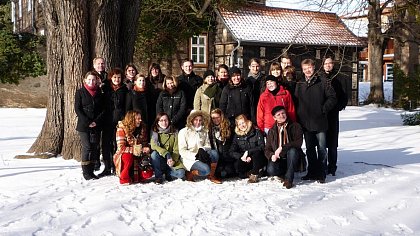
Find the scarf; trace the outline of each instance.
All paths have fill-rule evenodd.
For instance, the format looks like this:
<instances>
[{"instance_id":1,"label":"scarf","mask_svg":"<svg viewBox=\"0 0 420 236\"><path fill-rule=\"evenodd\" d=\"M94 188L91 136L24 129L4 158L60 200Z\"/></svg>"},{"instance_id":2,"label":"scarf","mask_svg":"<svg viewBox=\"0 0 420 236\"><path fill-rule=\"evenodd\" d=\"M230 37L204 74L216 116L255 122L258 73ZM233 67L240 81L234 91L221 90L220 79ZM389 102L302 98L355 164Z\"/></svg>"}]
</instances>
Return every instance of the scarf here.
<instances>
[{"instance_id":1,"label":"scarf","mask_svg":"<svg viewBox=\"0 0 420 236\"><path fill-rule=\"evenodd\" d=\"M169 133L170 129L170 126L169 126L166 128L165 129L158 126L157 129L158 127L158 132L153 131L152 134L152 140L159 146L161 145L159 141L159 136L157 135L163 133L165 134Z\"/></svg>"},{"instance_id":2,"label":"scarf","mask_svg":"<svg viewBox=\"0 0 420 236\"><path fill-rule=\"evenodd\" d=\"M279 147L284 145L288 143L289 141L288 139L287 128L286 128L288 123L286 122L282 124L277 124L279 138L278 139L278 145Z\"/></svg>"},{"instance_id":3,"label":"scarf","mask_svg":"<svg viewBox=\"0 0 420 236\"><path fill-rule=\"evenodd\" d=\"M203 93L204 94L210 98L213 98L218 91L219 88L216 83L213 84L208 86Z\"/></svg>"},{"instance_id":4,"label":"scarf","mask_svg":"<svg viewBox=\"0 0 420 236\"><path fill-rule=\"evenodd\" d=\"M271 91L267 89L273 96L276 96L280 89L279 85L277 88L272 91Z\"/></svg>"},{"instance_id":5,"label":"scarf","mask_svg":"<svg viewBox=\"0 0 420 236\"><path fill-rule=\"evenodd\" d=\"M120 87L121 89L121 84L117 85L116 85L112 83L111 88L112 86L113 91L117 91Z\"/></svg>"},{"instance_id":6,"label":"scarf","mask_svg":"<svg viewBox=\"0 0 420 236\"><path fill-rule=\"evenodd\" d=\"M133 90L139 92L143 92L147 89L145 87L141 88L140 88L136 85L134 85Z\"/></svg>"},{"instance_id":7,"label":"scarf","mask_svg":"<svg viewBox=\"0 0 420 236\"><path fill-rule=\"evenodd\" d=\"M84 86L91 96L94 97L97 93L98 88L95 84L95 86L89 86L86 84L84 84Z\"/></svg>"}]
</instances>

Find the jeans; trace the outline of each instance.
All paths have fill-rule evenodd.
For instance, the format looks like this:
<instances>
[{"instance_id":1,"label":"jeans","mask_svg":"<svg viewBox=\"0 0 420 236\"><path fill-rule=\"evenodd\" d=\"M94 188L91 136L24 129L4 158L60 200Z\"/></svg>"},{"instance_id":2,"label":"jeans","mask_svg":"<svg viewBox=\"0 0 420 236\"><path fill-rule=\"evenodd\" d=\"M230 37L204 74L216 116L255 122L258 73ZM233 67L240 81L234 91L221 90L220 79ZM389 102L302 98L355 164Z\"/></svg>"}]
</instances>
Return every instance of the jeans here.
<instances>
[{"instance_id":1,"label":"jeans","mask_svg":"<svg viewBox=\"0 0 420 236\"><path fill-rule=\"evenodd\" d=\"M79 132L79 135L81 140L82 150L81 157L82 165L86 165L94 162L99 156L99 144L97 143L90 143L90 137L89 132Z\"/></svg>"},{"instance_id":2,"label":"jeans","mask_svg":"<svg viewBox=\"0 0 420 236\"><path fill-rule=\"evenodd\" d=\"M185 170L183 169L176 169L171 167L167 165L167 159L160 155L157 151L153 151L151 154L151 163L154 170L155 178L160 179L161 179L164 173L168 176L169 175L173 177L181 179L185 176Z\"/></svg>"},{"instance_id":3,"label":"jeans","mask_svg":"<svg viewBox=\"0 0 420 236\"><path fill-rule=\"evenodd\" d=\"M308 175L312 177L321 177L325 178L327 171L327 160L326 137L326 132L314 132L304 131L304 135L306 146L306 151L308 162ZM314 149L317 148L317 152L316 149Z\"/></svg>"},{"instance_id":4,"label":"jeans","mask_svg":"<svg viewBox=\"0 0 420 236\"><path fill-rule=\"evenodd\" d=\"M200 161L196 161L192 166L190 170L198 170L199 177L200 176L206 176L210 174L210 166L207 164ZM217 151L217 150L212 149L207 151L207 152L210 156L212 164L213 163L217 163L218 159L219 159L219 155Z\"/></svg>"},{"instance_id":5,"label":"jeans","mask_svg":"<svg viewBox=\"0 0 420 236\"><path fill-rule=\"evenodd\" d=\"M294 171L296 166L297 166L299 158L297 149L295 148L291 148L287 153L287 155L286 160L282 159L277 159L276 162L272 162L271 159L268 162L267 168L267 172L268 176L280 176L284 174L284 178L289 181L293 183L294 175Z\"/></svg>"}]
</instances>

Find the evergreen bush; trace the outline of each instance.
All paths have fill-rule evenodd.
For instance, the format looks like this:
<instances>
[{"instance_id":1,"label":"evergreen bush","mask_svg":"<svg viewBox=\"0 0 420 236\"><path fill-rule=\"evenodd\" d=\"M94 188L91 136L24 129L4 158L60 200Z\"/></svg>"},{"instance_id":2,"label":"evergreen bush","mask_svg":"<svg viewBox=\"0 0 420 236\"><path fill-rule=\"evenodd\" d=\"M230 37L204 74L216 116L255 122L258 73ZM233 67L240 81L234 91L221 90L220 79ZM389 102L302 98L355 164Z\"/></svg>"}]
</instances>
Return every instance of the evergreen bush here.
<instances>
[{"instance_id":1,"label":"evergreen bush","mask_svg":"<svg viewBox=\"0 0 420 236\"><path fill-rule=\"evenodd\" d=\"M401 117L403 121L403 125L407 125L411 126L420 125L420 112L415 112L417 113L407 113L401 114Z\"/></svg>"}]
</instances>

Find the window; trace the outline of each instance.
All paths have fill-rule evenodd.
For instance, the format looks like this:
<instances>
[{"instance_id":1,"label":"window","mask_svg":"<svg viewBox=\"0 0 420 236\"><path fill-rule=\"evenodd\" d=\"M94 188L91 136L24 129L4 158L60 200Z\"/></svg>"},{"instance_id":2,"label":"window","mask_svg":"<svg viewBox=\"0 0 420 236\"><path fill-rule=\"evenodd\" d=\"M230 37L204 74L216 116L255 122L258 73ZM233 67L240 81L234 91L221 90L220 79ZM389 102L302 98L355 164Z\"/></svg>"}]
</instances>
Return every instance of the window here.
<instances>
[{"instance_id":1,"label":"window","mask_svg":"<svg viewBox=\"0 0 420 236\"><path fill-rule=\"evenodd\" d=\"M27 8L28 12L32 11L32 0L27 0L27 1L28 10Z\"/></svg>"},{"instance_id":2,"label":"window","mask_svg":"<svg viewBox=\"0 0 420 236\"><path fill-rule=\"evenodd\" d=\"M386 64L386 68L385 81L393 81L393 64L389 63L390 64Z\"/></svg>"},{"instance_id":3,"label":"window","mask_svg":"<svg viewBox=\"0 0 420 236\"><path fill-rule=\"evenodd\" d=\"M191 58L193 61L195 65L206 65L207 63L207 35L201 35L197 36L193 36L190 41L191 41L191 51L190 49Z\"/></svg>"}]
</instances>

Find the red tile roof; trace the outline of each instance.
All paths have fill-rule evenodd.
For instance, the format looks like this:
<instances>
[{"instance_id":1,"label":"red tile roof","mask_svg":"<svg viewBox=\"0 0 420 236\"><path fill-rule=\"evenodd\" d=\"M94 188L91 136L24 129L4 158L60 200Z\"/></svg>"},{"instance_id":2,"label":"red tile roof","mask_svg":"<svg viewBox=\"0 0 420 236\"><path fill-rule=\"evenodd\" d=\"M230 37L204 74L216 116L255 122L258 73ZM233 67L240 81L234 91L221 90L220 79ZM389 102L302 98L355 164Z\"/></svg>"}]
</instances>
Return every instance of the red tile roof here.
<instances>
[{"instance_id":1,"label":"red tile roof","mask_svg":"<svg viewBox=\"0 0 420 236\"><path fill-rule=\"evenodd\" d=\"M365 44L357 38L345 25L336 14L332 13L298 10L270 7L252 4L232 10L219 9L219 13L227 27L236 38L243 42L257 42L274 43L297 44L343 46L362 46Z\"/></svg>"}]
</instances>

